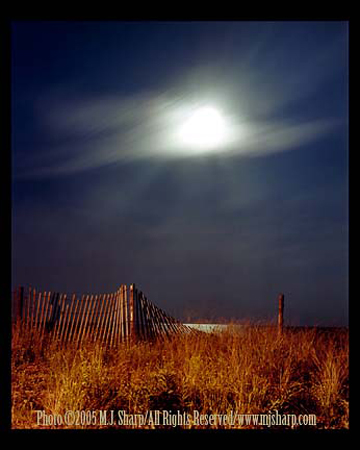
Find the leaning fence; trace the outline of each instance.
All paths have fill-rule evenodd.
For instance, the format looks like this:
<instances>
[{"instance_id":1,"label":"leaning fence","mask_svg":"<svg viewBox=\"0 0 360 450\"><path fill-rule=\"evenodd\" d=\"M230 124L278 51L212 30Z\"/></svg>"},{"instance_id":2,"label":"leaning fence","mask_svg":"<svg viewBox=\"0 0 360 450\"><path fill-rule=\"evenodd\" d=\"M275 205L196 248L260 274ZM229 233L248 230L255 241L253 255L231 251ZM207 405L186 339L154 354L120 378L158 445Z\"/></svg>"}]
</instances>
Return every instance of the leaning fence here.
<instances>
[{"instance_id":1,"label":"leaning fence","mask_svg":"<svg viewBox=\"0 0 360 450\"><path fill-rule=\"evenodd\" d=\"M109 347L114 347L122 343L128 343L140 340L164 339L166 337L193 332L190 328L167 314L161 309L148 300L144 294L136 289L135 284L123 285L115 292L110 294L76 296L76 294L69 295L56 292L39 292L35 289L30 287L26 289L22 287L16 289L13 295L12 316L22 334L35 335L41 342L53 340L62 345L74 345L79 346L84 342L96 342Z\"/></svg>"}]
</instances>

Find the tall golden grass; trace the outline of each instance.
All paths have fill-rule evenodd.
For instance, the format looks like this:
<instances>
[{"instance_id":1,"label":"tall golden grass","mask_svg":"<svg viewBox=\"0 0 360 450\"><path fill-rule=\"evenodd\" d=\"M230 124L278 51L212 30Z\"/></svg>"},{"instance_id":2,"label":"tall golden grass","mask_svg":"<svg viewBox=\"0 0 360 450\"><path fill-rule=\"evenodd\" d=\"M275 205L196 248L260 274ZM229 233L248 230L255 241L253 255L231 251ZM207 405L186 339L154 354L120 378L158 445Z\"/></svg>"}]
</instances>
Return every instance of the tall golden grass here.
<instances>
[{"instance_id":1,"label":"tall golden grass","mask_svg":"<svg viewBox=\"0 0 360 450\"><path fill-rule=\"evenodd\" d=\"M282 336L278 335L276 328L248 325L241 328L231 327L222 333L179 336L164 341L152 342L142 342L110 350L85 343L80 349L70 348L60 349L53 343L41 347L35 336L23 336L15 326L13 331L12 350L12 428L38 428L42 426L36 423L36 410L44 410L48 414L64 414L66 410L124 410L130 414L143 413L148 410L166 410L188 412L198 410L200 414L224 414L234 411L243 414L264 414L276 410L282 414L316 414L316 428L349 428L349 368L348 329L338 329L330 331L313 328L285 329Z\"/></svg>"}]
</instances>

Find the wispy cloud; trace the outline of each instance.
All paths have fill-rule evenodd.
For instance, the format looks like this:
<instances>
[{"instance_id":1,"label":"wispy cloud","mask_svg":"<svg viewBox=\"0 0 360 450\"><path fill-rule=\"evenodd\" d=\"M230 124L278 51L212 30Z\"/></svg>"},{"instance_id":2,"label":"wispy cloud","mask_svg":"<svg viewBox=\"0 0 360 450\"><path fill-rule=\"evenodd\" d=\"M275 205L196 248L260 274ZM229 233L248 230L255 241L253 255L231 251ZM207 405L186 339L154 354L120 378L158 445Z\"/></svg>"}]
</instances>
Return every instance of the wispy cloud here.
<instances>
[{"instance_id":1,"label":"wispy cloud","mask_svg":"<svg viewBox=\"0 0 360 450\"><path fill-rule=\"evenodd\" d=\"M60 175L68 175L104 166L140 159L160 158L164 160L194 157L191 151L182 147L176 136L177 130L185 113L196 106L200 102L170 91L164 92L144 92L133 96L99 95L71 97L59 96L42 100L35 109L38 119L42 135L46 137L46 148L39 150L29 156L23 170L19 170L15 175L19 177L44 177ZM224 156L242 155L258 157L265 154L286 151L316 140L330 133L336 126L336 121L327 118L312 120L276 120L275 116L259 120L246 117L231 104L227 113L227 105L222 104L221 108L231 129L231 139L219 150Z\"/></svg>"}]
</instances>

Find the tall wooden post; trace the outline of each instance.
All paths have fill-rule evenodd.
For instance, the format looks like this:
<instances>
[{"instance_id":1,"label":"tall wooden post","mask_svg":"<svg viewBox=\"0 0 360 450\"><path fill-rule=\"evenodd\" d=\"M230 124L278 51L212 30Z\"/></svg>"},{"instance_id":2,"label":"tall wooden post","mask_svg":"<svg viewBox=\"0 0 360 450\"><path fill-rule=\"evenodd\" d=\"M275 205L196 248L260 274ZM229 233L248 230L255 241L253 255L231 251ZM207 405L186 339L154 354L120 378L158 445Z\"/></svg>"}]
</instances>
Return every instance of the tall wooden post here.
<instances>
[{"instance_id":1,"label":"tall wooden post","mask_svg":"<svg viewBox=\"0 0 360 450\"><path fill-rule=\"evenodd\" d=\"M130 287L129 304L129 310L130 334L130 341L131 343L135 341L135 336L136 332L135 327L135 285L131 283Z\"/></svg>"},{"instance_id":2,"label":"tall wooden post","mask_svg":"<svg viewBox=\"0 0 360 450\"><path fill-rule=\"evenodd\" d=\"M278 330L279 334L282 334L283 330L283 326L284 320L283 321L284 307L284 294L280 293L278 298L279 302L278 321Z\"/></svg>"}]
</instances>

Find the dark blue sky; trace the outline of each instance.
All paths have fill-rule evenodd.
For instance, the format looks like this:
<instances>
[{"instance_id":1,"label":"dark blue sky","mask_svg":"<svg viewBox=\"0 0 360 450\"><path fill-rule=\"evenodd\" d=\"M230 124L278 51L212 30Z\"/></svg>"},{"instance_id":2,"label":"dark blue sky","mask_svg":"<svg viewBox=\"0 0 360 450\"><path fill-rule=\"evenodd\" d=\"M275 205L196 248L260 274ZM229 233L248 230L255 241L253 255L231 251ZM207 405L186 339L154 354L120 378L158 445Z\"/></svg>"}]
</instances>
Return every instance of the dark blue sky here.
<instances>
[{"instance_id":1,"label":"dark blue sky","mask_svg":"<svg viewBox=\"0 0 360 450\"><path fill-rule=\"evenodd\" d=\"M13 181L12 285L30 285L46 290L100 293L114 291L122 283L136 283L153 302L178 318L237 319L265 320L275 318L278 292L285 292L286 320L294 324L346 325L348 318L348 26L346 22L16 22L12 23L12 135ZM174 139L181 110L209 104L219 108L235 137L209 153L196 153Z\"/></svg>"}]
</instances>

